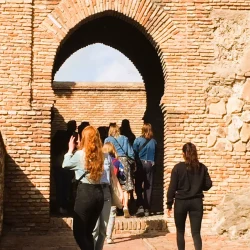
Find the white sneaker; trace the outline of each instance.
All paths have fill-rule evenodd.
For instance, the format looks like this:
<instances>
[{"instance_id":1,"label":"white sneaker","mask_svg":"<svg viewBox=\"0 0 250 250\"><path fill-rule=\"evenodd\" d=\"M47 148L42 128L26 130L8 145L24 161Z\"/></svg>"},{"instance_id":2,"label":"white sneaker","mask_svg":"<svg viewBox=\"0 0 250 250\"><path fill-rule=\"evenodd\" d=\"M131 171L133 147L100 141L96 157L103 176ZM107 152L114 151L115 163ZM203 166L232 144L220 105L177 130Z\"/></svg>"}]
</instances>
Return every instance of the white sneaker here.
<instances>
[{"instance_id":1,"label":"white sneaker","mask_svg":"<svg viewBox=\"0 0 250 250\"><path fill-rule=\"evenodd\" d=\"M111 238L107 238L107 244L113 244L114 242Z\"/></svg>"},{"instance_id":2,"label":"white sneaker","mask_svg":"<svg viewBox=\"0 0 250 250\"><path fill-rule=\"evenodd\" d=\"M129 212L127 207L125 207L123 208L124 216L125 218L129 218L130 216Z\"/></svg>"}]
</instances>

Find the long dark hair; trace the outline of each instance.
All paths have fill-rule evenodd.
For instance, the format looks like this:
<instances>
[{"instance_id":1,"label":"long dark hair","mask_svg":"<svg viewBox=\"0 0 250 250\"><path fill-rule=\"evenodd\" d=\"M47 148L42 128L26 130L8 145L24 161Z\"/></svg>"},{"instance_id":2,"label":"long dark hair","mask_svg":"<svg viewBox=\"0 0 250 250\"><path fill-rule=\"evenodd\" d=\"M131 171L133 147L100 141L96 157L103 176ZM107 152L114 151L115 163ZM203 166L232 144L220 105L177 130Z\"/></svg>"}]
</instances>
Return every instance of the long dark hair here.
<instances>
[{"instance_id":1,"label":"long dark hair","mask_svg":"<svg viewBox=\"0 0 250 250\"><path fill-rule=\"evenodd\" d=\"M121 135L123 135L127 137L129 141L130 145L133 145L133 143L136 138L131 129L129 120L128 119L124 119L121 124L120 131Z\"/></svg>"},{"instance_id":2,"label":"long dark hair","mask_svg":"<svg viewBox=\"0 0 250 250\"><path fill-rule=\"evenodd\" d=\"M182 150L184 154L185 162L187 165L188 169L192 170L198 170L199 168L199 162L197 152L196 146L190 142L188 143L187 143L183 146Z\"/></svg>"}]
</instances>

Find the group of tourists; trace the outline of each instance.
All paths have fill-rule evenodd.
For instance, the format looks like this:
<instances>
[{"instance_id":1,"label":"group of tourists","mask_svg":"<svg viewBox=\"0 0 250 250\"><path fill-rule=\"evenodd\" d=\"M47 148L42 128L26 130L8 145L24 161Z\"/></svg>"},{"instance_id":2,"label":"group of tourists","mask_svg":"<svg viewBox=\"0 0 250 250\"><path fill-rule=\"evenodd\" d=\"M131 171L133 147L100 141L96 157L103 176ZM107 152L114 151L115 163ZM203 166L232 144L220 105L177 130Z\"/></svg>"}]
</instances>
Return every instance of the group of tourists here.
<instances>
[{"instance_id":1,"label":"group of tourists","mask_svg":"<svg viewBox=\"0 0 250 250\"><path fill-rule=\"evenodd\" d=\"M70 170L74 170L74 178L77 185L77 189L76 196L74 200L73 222L73 229L75 238L78 244L83 249L93 249L89 246L94 242L94 249L102 249L107 234L107 243L113 243L112 234L115 222L116 212L116 207L111 204L111 195L110 188L112 178L120 190L123 213L125 218L129 218L130 214L128 203L130 196L134 198L133 192L135 188L137 199L138 210L135 216L148 216L151 202L156 149L157 144L153 136L151 124L145 123L142 127L142 133L140 137L136 138L132 141L130 135L126 136L121 134L122 129L115 123L111 123L109 127L107 136L102 143L100 134L98 130L88 124L85 127L80 133L78 127L78 136L75 135L76 125L75 121L70 121L67 125L67 130L64 134L62 131L57 133L52 140L52 158L57 158L51 163L56 165L54 172L55 177L57 198L59 205L59 212L64 213L68 212L66 203L69 195L67 190L67 185L63 184L68 181L66 171ZM65 153L64 141L68 139L67 153ZM102 161L102 168L98 165ZM101 186L102 193L98 192ZM92 236L95 240L91 243ZM56 153L60 157L55 157ZM94 204L98 201L100 204ZM96 186L88 186L92 184Z\"/></svg>"},{"instance_id":2,"label":"group of tourists","mask_svg":"<svg viewBox=\"0 0 250 250\"><path fill-rule=\"evenodd\" d=\"M72 170L77 187L74 201L73 218L73 233L76 241L80 249L97 250L102 250L106 238L107 243L113 243L112 234L114 228L116 213L116 207L112 202L112 187L119 191L119 199L122 204L124 216L126 218L130 217L128 202L130 198L134 198L133 190L135 190L137 208L136 217L150 216L151 200L156 157L156 141L153 137L152 125L146 122L142 127L141 135L137 138L123 135L122 129L114 122L109 125L107 137L99 134L99 130L88 124L84 124L79 132L75 135L76 123L71 121L68 123L67 134L68 144L66 153L62 156L63 158L60 170L54 171L64 178L62 172ZM177 244L179 250L184 250L185 246L184 233L187 214L189 214L192 234L196 250L202 250L202 243L200 233L203 210L203 191L211 189L212 183L206 166L199 162L195 145L191 143L188 143L183 146L183 152L184 162L179 163L173 168L169 188L167 194L167 201L168 215L171 216L172 207L174 203L174 215L177 232ZM59 203L61 212L65 212L66 208L64 203L66 199L59 193ZM61 191L65 189L61 187L57 191ZM55 153L53 149L53 139L52 142L52 152Z\"/></svg>"}]
</instances>

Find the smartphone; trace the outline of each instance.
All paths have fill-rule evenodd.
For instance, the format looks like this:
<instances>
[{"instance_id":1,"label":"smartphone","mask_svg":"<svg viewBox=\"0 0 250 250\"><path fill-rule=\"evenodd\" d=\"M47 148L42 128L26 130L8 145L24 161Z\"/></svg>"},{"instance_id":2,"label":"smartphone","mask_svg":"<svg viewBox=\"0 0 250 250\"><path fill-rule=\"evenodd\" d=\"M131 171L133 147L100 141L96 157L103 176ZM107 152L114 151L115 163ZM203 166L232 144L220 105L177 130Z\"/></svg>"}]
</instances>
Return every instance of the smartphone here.
<instances>
[{"instance_id":1,"label":"smartphone","mask_svg":"<svg viewBox=\"0 0 250 250\"><path fill-rule=\"evenodd\" d=\"M78 133L77 132L73 132L73 135L72 135L74 138L74 143L77 144L78 138Z\"/></svg>"}]
</instances>

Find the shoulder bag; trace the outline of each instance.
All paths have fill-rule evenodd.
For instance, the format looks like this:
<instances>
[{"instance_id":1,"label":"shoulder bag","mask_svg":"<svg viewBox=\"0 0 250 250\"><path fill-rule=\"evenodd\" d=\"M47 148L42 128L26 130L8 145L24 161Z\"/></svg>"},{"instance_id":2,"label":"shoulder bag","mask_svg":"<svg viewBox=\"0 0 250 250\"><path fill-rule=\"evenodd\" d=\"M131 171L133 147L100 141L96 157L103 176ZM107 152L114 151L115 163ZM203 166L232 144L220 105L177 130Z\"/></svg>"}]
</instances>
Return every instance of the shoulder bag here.
<instances>
[{"instance_id":1,"label":"shoulder bag","mask_svg":"<svg viewBox=\"0 0 250 250\"><path fill-rule=\"evenodd\" d=\"M121 197L123 197L123 195L121 187L119 182L115 174L114 173L113 167L111 164L110 173L110 184L111 200L111 204L112 206L116 206L117 208L121 209L123 206L122 202Z\"/></svg>"},{"instance_id":2,"label":"shoulder bag","mask_svg":"<svg viewBox=\"0 0 250 250\"><path fill-rule=\"evenodd\" d=\"M124 150L116 138L114 136L114 138L119 145L126 157L129 165L130 165L134 164L135 160L126 154Z\"/></svg>"}]
</instances>

